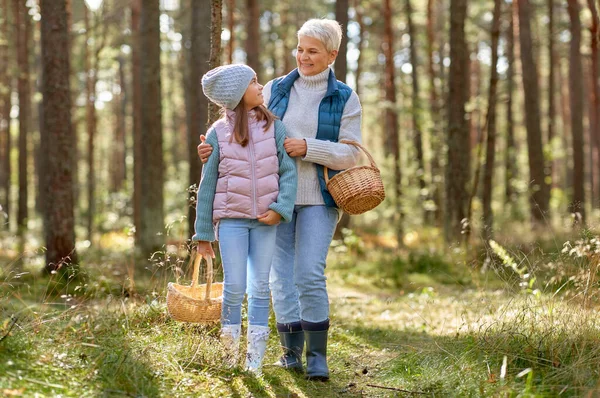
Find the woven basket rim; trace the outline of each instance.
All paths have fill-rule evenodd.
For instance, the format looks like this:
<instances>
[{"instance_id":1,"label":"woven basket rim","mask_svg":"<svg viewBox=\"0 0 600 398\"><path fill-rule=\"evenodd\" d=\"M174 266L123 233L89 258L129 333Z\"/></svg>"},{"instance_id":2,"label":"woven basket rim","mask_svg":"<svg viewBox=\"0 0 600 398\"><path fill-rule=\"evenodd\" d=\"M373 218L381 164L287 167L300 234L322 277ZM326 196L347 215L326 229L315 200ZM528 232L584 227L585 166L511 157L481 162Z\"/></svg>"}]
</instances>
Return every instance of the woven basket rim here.
<instances>
[{"instance_id":1,"label":"woven basket rim","mask_svg":"<svg viewBox=\"0 0 600 398\"><path fill-rule=\"evenodd\" d=\"M184 293L179 291L176 286L180 286L182 287L189 288L190 286L183 285L174 283L175 282L169 282L167 288L168 291L167 294L172 293L177 296L179 296L191 303L197 304L216 303L214 304L222 303L223 299L223 295L214 298L204 299L197 299L189 296ZM211 284L214 286L223 284L219 282ZM196 286L202 286L201 284Z\"/></svg>"}]
</instances>

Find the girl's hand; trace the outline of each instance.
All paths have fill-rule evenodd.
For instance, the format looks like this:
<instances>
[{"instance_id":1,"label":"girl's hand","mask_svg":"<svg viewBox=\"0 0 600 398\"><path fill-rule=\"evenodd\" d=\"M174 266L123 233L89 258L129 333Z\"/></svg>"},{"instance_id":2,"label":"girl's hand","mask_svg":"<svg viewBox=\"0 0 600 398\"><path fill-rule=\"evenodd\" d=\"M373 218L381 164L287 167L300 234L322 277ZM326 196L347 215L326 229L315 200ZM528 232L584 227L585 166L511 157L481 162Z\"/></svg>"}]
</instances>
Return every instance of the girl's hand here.
<instances>
[{"instance_id":1,"label":"girl's hand","mask_svg":"<svg viewBox=\"0 0 600 398\"><path fill-rule=\"evenodd\" d=\"M273 210L269 210L263 214L259 215L257 218L259 222L269 225L277 225L280 223L281 219L281 215Z\"/></svg>"},{"instance_id":2,"label":"girl's hand","mask_svg":"<svg viewBox=\"0 0 600 398\"><path fill-rule=\"evenodd\" d=\"M211 243L212 242L204 241L198 241L197 249L197 253L203 257L207 259L209 255L212 258L216 257L215 256Z\"/></svg>"},{"instance_id":3,"label":"girl's hand","mask_svg":"<svg viewBox=\"0 0 600 398\"><path fill-rule=\"evenodd\" d=\"M197 151L199 156L202 163L206 163L213 150L212 146L209 144L205 143L206 139L205 135L200 135L201 144L197 146Z\"/></svg>"},{"instance_id":4,"label":"girl's hand","mask_svg":"<svg viewBox=\"0 0 600 398\"><path fill-rule=\"evenodd\" d=\"M307 145L305 140L303 139L290 138L286 138L284 142L284 148L290 157L298 157L305 156L307 152Z\"/></svg>"}]
</instances>

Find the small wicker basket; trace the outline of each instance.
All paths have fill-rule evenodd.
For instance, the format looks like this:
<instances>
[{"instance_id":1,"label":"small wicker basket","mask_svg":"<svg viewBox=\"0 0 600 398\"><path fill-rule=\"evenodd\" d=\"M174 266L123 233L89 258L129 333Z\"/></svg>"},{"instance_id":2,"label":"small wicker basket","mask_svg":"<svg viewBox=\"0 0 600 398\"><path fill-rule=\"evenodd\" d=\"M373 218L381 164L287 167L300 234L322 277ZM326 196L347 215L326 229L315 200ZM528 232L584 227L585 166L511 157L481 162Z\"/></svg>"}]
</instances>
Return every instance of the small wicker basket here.
<instances>
[{"instance_id":1,"label":"small wicker basket","mask_svg":"<svg viewBox=\"0 0 600 398\"><path fill-rule=\"evenodd\" d=\"M368 157L370 164L369 166L356 166L342 171L329 179L326 166L324 172L324 176L327 188L336 203L342 210L351 215L361 214L373 209L381 203L385 198L384 188L380 173L371 155L362 145L355 141L347 140L340 140L339 142L355 146L362 150Z\"/></svg>"},{"instance_id":2,"label":"small wicker basket","mask_svg":"<svg viewBox=\"0 0 600 398\"><path fill-rule=\"evenodd\" d=\"M192 281L190 286L181 285L170 282L167 288L167 307L170 317L177 321L197 323L211 323L220 321L223 296L223 283L213 283L213 268L212 259L209 255L206 259L207 264L206 275L206 284L198 284L199 270L202 257L194 251L194 263Z\"/></svg>"}]
</instances>

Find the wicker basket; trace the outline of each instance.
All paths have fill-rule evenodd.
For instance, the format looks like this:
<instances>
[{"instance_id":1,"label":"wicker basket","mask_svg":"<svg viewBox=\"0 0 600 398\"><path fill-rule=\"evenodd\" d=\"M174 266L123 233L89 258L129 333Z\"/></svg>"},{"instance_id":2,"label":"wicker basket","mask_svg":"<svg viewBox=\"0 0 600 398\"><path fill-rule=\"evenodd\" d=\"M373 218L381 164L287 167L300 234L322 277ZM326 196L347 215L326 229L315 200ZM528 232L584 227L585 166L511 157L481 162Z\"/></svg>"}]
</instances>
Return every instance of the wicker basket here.
<instances>
[{"instance_id":1,"label":"wicker basket","mask_svg":"<svg viewBox=\"0 0 600 398\"><path fill-rule=\"evenodd\" d=\"M342 171L329 179L326 166L324 174L326 186L336 203L342 210L351 215L361 214L373 209L381 203L385 198L384 188L380 173L372 157L366 149L357 142L348 140L340 140L339 142L355 146L362 150L368 157L370 164L369 166L356 166Z\"/></svg>"},{"instance_id":2,"label":"wicker basket","mask_svg":"<svg viewBox=\"0 0 600 398\"><path fill-rule=\"evenodd\" d=\"M192 280L190 287L169 282L167 289L167 307L170 317L177 321L197 323L211 323L220 321L223 296L223 283L213 283L213 268L212 259L209 255L206 259L207 264L206 275L206 284L198 285L199 269L202 256L193 251L195 255Z\"/></svg>"}]
</instances>

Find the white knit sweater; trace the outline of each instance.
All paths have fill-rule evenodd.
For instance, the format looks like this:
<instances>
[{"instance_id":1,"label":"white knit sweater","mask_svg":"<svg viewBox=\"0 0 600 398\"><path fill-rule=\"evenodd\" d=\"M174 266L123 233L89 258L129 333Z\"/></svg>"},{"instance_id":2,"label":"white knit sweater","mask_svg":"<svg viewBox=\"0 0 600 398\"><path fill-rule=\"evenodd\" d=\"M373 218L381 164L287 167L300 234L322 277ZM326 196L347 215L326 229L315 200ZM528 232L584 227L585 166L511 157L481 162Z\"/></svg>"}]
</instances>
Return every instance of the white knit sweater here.
<instances>
[{"instance_id":1,"label":"white knit sweater","mask_svg":"<svg viewBox=\"0 0 600 398\"><path fill-rule=\"evenodd\" d=\"M360 155L357 149L350 145L331 142L316 139L318 123L318 112L320 103L326 93L330 67L324 71L314 76L305 76L300 73L300 77L295 81L290 93L290 98L286 112L282 120L286 128L287 136L291 138L304 138L307 144L307 154L301 158L296 158L298 177L297 205L324 205L316 168L313 163L320 164L334 170L346 169L356 165ZM361 106L357 93L353 91L344 108L339 134L339 140L348 139L361 142ZM272 80L265 85L263 92L265 104L268 104L271 94Z\"/></svg>"}]
</instances>

